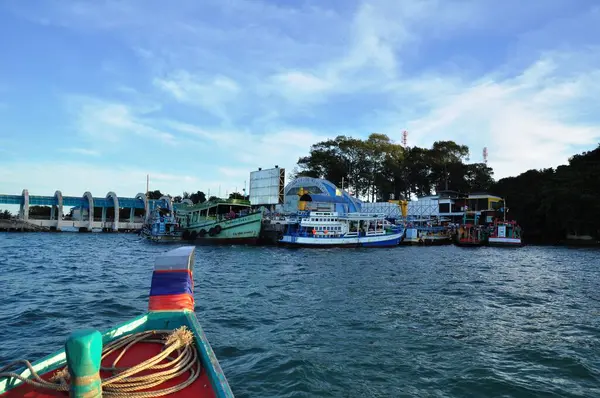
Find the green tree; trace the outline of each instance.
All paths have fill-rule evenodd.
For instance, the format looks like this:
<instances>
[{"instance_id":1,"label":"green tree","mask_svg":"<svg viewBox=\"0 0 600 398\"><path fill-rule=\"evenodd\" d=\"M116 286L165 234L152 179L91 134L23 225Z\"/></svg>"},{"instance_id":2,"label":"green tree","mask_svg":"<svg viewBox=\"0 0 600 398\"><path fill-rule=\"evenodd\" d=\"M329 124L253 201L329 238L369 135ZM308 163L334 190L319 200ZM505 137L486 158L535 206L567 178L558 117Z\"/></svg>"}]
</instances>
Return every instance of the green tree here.
<instances>
[{"instance_id":1,"label":"green tree","mask_svg":"<svg viewBox=\"0 0 600 398\"><path fill-rule=\"evenodd\" d=\"M188 196L188 197L194 204L207 202L206 201L206 197L205 193L201 191L197 191L196 193L189 195ZM185 192L184 195L185 197Z\"/></svg>"},{"instance_id":2,"label":"green tree","mask_svg":"<svg viewBox=\"0 0 600 398\"><path fill-rule=\"evenodd\" d=\"M165 195L163 195L160 190L154 190L156 191L152 191L148 192L148 199L155 200L161 199L160 198Z\"/></svg>"}]
</instances>

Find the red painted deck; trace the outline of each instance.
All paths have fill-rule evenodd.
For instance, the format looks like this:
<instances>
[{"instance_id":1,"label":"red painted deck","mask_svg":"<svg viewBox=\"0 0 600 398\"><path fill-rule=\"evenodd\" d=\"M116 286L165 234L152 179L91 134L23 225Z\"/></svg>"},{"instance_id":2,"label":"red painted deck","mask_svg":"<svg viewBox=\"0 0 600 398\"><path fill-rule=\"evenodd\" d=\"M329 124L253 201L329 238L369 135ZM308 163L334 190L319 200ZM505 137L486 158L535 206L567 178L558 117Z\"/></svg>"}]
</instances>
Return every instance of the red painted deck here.
<instances>
[{"instance_id":1,"label":"red painted deck","mask_svg":"<svg viewBox=\"0 0 600 398\"><path fill-rule=\"evenodd\" d=\"M117 367L129 367L141 362L154 356L160 352L161 348L160 344L144 343L139 343L134 346L129 348L125 356L118 362ZM182 398L214 398L215 396L211 386L205 369L202 369L201 375L194 383L183 390L168 396ZM68 397L68 392L57 392L45 389L37 389L28 385L21 385L21 386L0 395L1 398L41 398ZM146 391L161 390L183 382L189 377L189 372L180 376ZM121 350L118 350L103 360L103 366L111 366L114 360ZM41 376L46 380L50 378L54 372L53 371ZM101 372L102 379L112 375L107 372ZM154 371L147 370L141 374L148 374Z\"/></svg>"}]
</instances>

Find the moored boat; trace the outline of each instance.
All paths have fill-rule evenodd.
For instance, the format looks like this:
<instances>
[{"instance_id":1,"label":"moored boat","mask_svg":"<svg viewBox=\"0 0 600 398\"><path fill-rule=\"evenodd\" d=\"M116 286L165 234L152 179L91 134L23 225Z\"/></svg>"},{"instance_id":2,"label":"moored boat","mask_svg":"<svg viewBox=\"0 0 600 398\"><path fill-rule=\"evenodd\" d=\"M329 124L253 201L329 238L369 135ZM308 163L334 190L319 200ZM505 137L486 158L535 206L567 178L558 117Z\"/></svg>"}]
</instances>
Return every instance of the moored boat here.
<instances>
[{"instance_id":1,"label":"moored boat","mask_svg":"<svg viewBox=\"0 0 600 398\"><path fill-rule=\"evenodd\" d=\"M176 242L181 241L183 232L173 212L165 209L158 208L153 210L149 219L143 226L140 235L154 242Z\"/></svg>"},{"instance_id":2,"label":"moored boat","mask_svg":"<svg viewBox=\"0 0 600 398\"><path fill-rule=\"evenodd\" d=\"M259 241L263 217L262 211L252 209L249 201L238 199L231 199L227 200L215 200L191 206L183 206L177 207L177 218L183 229L182 239L201 244L255 244Z\"/></svg>"},{"instance_id":3,"label":"moored boat","mask_svg":"<svg viewBox=\"0 0 600 398\"><path fill-rule=\"evenodd\" d=\"M328 212L310 211L307 216L300 217L298 223L289 225L286 231L279 240L280 244L292 246L321 247L392 247L398 245L404 233L403 229L385 228L385 215L358 213L352 213L340 215L336 212Z\"/></svg>"},{"instance_id":4,"label":"moored boat","mask_svg":"<svg viewBox=\"0 0 600 398\"><path fill-rule=\"evenodd\" d=\"M32 364L24 360L16 361L0 368L0 398L43 398L68 396L77 398L108 397L209 397L230 398L233 394L211 347L194 313L193 282L194 247L182 247L170 251L156 259L151 285L148 312L102 333L91 328L73 332L66 341L64 348Z\"/></svg>"},{"instance_id":5,"label":"moored boat","mask_svg":"<svg viewBox=\"0 0 600 398\"><path fill-rule=\"evenodd\" d=\"M443 245L452 243L448 228L442 226L424 225L414 225L413 223L409 223L406 228L406 235L402 243L406 245Z\"/></svg>"},{"instance_id":6,"label":"moored boat","mask_svg":"<svg viewBox=\"0 0 600 398\"><path fill-rule=\"evenodd\" d=\"M458 229L455 238L455 245L466 247L478 247L487 243L487 238L485 230L483 226L479 225L479 214L476 212L465 212L463 218L463 222Z\"/></svg>"},{"instance_id":7,"label":"moored boat","mask_svg":"<svg viewBox=\"0 0 600 398\"><path fill-rule=\"evenodd\" d=\"M521 227L514 221L500 221L496 220L492 227L492 231L488 239L488 244L491 246L515 247L519 247L522 245L521 234Z\"/></svg>"}]
</instances>

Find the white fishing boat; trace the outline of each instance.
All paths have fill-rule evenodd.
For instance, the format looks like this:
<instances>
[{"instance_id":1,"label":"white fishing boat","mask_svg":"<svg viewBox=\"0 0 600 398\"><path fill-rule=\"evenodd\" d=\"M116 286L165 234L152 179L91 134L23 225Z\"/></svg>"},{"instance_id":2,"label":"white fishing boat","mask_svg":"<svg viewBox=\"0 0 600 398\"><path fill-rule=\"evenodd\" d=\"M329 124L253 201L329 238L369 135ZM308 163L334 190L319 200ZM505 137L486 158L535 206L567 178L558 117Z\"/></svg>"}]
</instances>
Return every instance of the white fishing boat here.
<instances>
[{"instance_id":1,"label":"white fishing boat","mask_svg":"<svg viewBox=\"0 0 600 398\"><path fill-rule=\"evenodd\" d=\"M341 215L336 212L327 212L311 211L307 215L299 217L299 222L289 225L279 241L281 244L293 246L324 247L390 247L398 245L404 233L403 226L392 226L388 223L386 224L385 215L381 214L352 213Z\"/></svg>"},{"instance_id":2,"label":"white fishing boat","mask_svg":"<svg viewBox=\"0 0 600 398\"><path fill-rule=\"evenodd\" d=\"M488 244L491 246L499 246L518 247L522 246L521 233L521 227L514 221L496 221L492 227L492 231L488 239Z\"/></svg>"}]
</instances>

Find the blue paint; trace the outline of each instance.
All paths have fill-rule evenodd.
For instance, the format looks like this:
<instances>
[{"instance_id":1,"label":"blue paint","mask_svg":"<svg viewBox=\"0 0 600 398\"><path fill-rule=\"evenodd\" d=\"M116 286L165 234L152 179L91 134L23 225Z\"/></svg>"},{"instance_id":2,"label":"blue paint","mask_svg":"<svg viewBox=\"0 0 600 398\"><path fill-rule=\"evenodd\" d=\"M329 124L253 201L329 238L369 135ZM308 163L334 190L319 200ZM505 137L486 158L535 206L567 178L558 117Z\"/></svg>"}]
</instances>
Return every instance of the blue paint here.
<instances>
[{"instance_id":1,"label":"blue paint","mask_svg":"<svg viewBox=\"0 0 600 398\"><path fill-rule=\"evenodd\" d=\"M387 240L374 242L369 242L361 243L361 246L366 247L380 247L391 246L395 246L399 245L400 237L395 237L395 238Z\"/></svg>"},{"instance_id":2,"label":"blue paint","mask_svg":"<svg viewBox=\"0 0 600 398\"><path fill-rule=\"evenodd\" d=\"M192 294L193 283L188 272L153 272L150 295L153 296L166 295L183 294L185 293Z\"/></svg>"}]
</instances>

